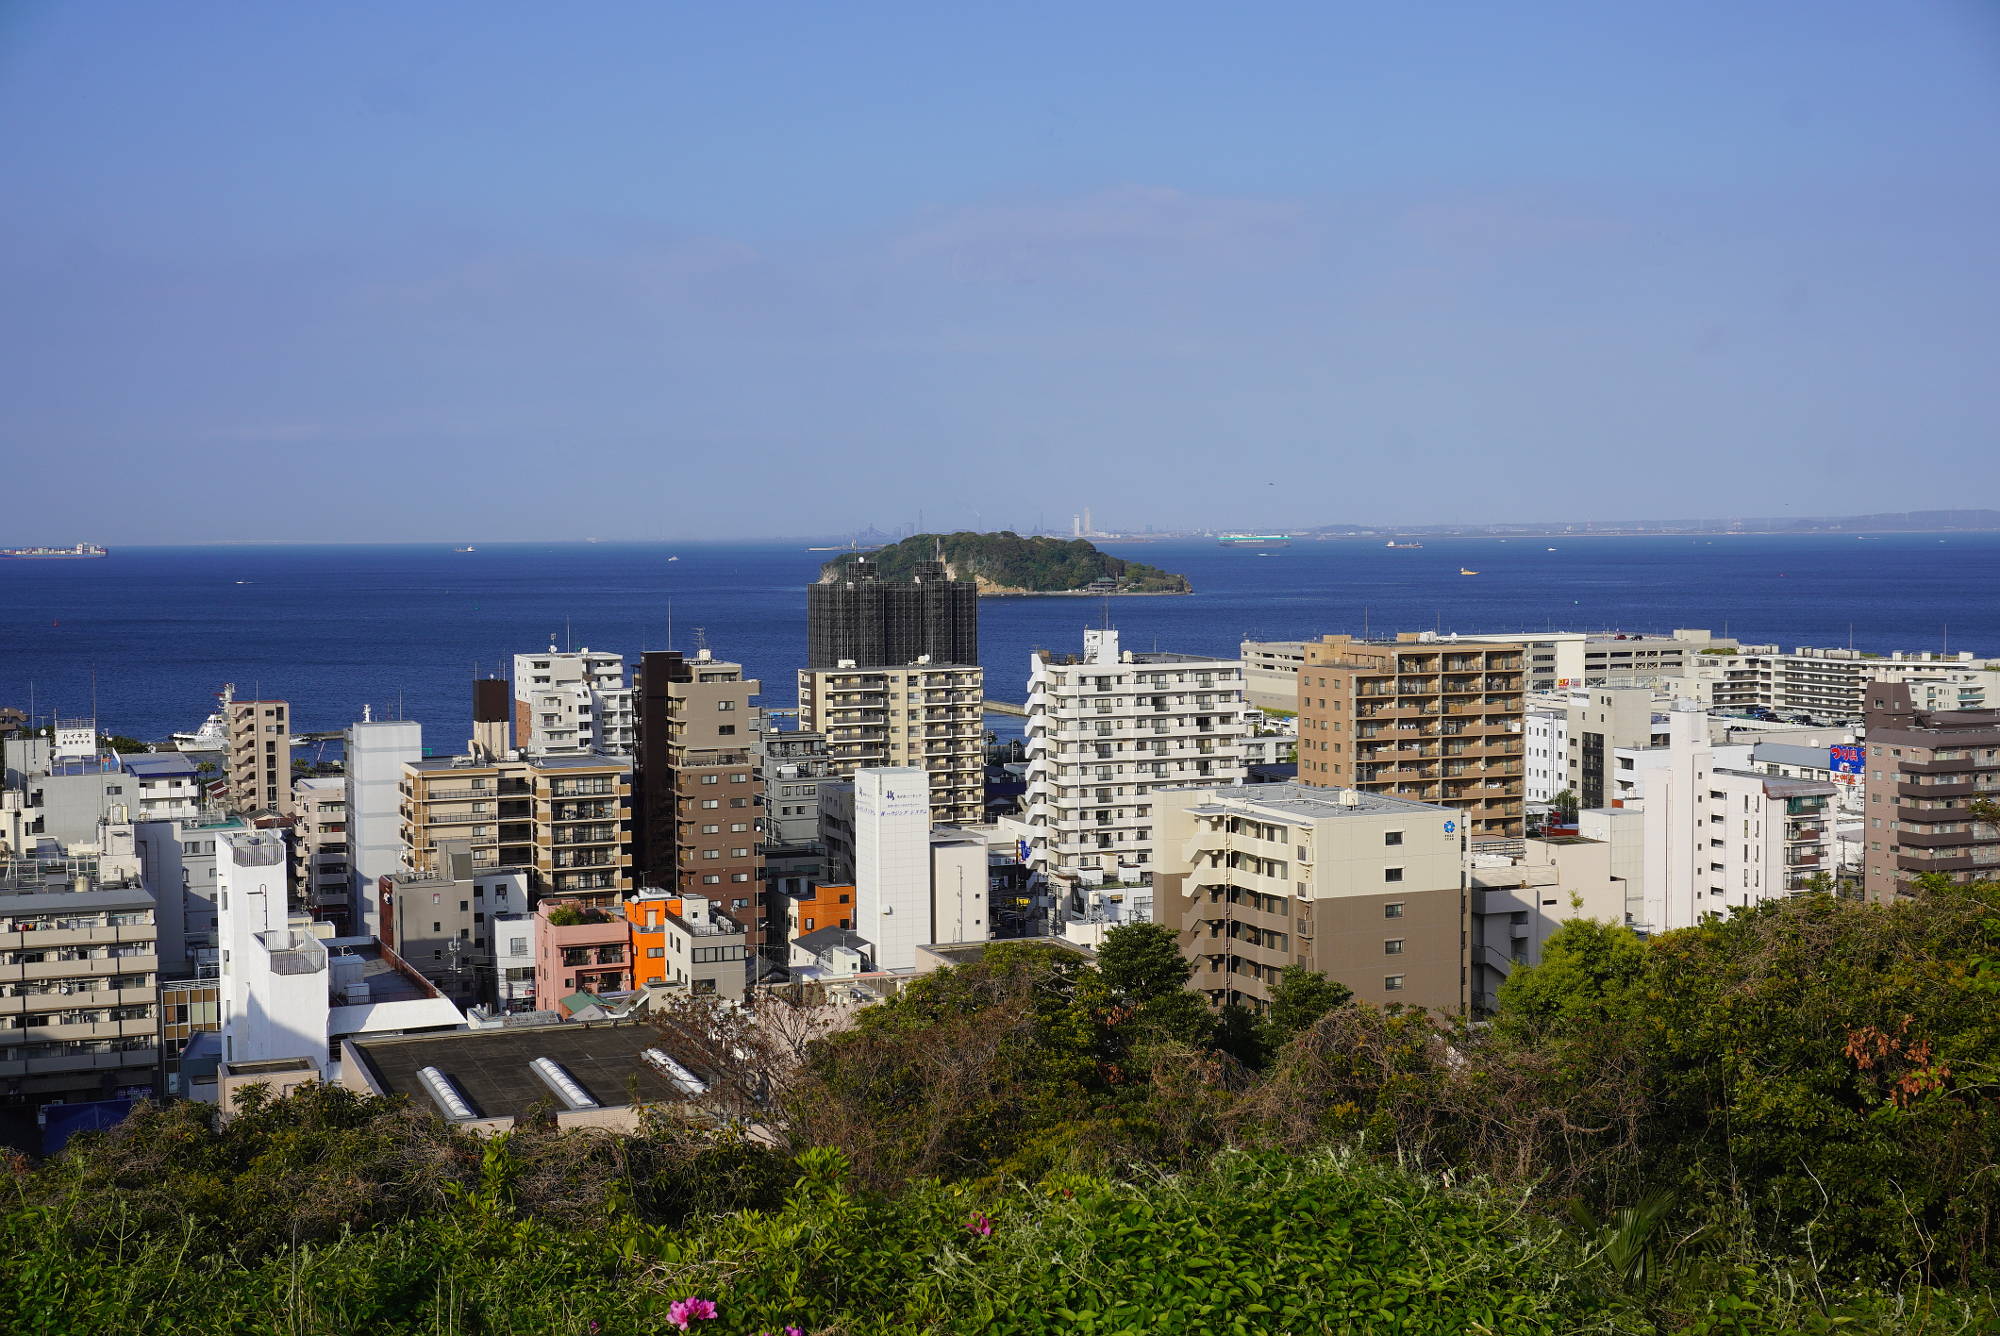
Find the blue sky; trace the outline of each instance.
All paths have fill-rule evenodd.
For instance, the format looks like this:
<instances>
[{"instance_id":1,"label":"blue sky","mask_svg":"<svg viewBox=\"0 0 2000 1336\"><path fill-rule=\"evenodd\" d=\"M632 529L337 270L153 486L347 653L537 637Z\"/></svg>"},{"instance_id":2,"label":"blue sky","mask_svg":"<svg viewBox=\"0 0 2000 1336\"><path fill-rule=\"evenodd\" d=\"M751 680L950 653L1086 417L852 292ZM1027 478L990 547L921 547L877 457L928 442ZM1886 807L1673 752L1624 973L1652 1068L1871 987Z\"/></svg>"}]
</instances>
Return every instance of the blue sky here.
<instances>
[{"instance_id":1,"label":"blue sky","mask_svg":"<svg viewBox=\"0 0 2000 1336\"><path fill-rule=\"evenodd\" d=\"M1104 525L1247 525L1842 512L2000 503L2000 7L1982 0L1881 3L724 5L13 3L0 7L0 459L12 498L0 539L116 542L540 537L687 538L842 532L862 525L1062 525L1085 504ZM229 505L239 487L273 504Z\"/></svg>"}]
</instances>

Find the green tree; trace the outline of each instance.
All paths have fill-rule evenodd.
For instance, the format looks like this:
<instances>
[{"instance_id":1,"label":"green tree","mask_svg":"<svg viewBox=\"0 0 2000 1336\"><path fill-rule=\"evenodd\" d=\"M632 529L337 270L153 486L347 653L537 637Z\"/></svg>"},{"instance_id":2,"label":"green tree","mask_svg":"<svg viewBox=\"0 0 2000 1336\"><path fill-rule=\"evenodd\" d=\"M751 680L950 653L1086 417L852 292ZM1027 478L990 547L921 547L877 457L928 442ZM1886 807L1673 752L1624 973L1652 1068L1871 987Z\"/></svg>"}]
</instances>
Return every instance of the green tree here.
<instances>
[{"instance_id":1,"label":"green tree","mask_svg":"<svg viewBox=\"0 0 2000 1336\"><path fill-rule=\"evenodd\" d=\"M1633 989L1645 966L1646 946L1628 927L1574 918L1564 924L1543 944L1541 964L1517 966L1500 988L1496 1026L1505 1033L1517 1036L1563 1031L1599 1023L1628 1005Z\"/></svg>"},{"instance_id":2,"label":"green tree","mask_svg":"<svg viewBox=\"0 0 2000 1336\"><path fill-rule=\"evenodd\" d=\"M1137 1004L1184 991L1195 966L1181 953L1173 931L1164 924L1134 923L1111 928L1105 935L1097 955L1097 967L1107 985L1117 996Z\"/></svg>"},{"instance_id":3,"label":"green tree","mask_svg":"<svg viewBox=\"0 0 2000 1336\"><path fill-rule=\"evenodd\" d=\"M1297 1035L1309 1029L1323 1017L1352 999L1352 990L1344 984L1330 979L1323 973L1294 966L1284 969L1272 993L1270 1009L1265 1019L1265 1042L1273 1049L1281 1047Z\"/></svg>"}]
</instances>

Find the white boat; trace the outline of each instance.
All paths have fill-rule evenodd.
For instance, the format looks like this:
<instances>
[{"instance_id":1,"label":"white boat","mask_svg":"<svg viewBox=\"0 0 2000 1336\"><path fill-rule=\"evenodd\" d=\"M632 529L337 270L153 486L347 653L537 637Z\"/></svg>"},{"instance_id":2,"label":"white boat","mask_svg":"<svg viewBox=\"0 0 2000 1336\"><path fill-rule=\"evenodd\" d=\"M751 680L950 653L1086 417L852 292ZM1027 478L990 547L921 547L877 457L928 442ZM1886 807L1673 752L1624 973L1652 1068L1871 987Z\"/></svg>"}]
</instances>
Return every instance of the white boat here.
<instances>
[{"instance_id":1,"label":"white boat","mask_svg":"<svg viewBox=\"0 0 2000 1336\"><path fill-rule=\"evenodd\" d=\"M225 750L227 745L227 730L224 716L220 711L210 715L197 730L190 732L177 732L172 734L170 740L175 749L184 752L211 752Z\"/></svg>"},{"instance_id":2,"label":"white boat","mask_svg":"<svg viewBox=\"0 0 2000 1336\"><path fill-rule=\"evenodd\" d=\"M477 550L474 546L469 545L452 549L456 553L472 553Z\"/></svg>"}]
</instances>

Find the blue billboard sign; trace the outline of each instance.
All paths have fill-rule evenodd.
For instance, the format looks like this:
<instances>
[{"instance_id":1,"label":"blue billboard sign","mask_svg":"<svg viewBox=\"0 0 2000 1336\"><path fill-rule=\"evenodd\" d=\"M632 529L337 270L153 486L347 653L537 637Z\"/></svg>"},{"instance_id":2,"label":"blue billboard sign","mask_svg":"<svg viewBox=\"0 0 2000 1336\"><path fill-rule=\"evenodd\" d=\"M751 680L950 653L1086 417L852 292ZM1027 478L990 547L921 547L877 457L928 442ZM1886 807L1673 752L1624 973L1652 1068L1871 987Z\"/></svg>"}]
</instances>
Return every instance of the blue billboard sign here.
<instances>
[{"instance_id":1,"label":"blue billboard sign","mask_svg":"<svg viewBox=\"0 0 2000 1336\"><path fill-rule=\"evenodd\" d=\"M1860 744L1832 745L1829 749L1829 770L1836 774L1860 775L1864 772L1865 762L1865 746Z\"/></svg>"}]
</instances>

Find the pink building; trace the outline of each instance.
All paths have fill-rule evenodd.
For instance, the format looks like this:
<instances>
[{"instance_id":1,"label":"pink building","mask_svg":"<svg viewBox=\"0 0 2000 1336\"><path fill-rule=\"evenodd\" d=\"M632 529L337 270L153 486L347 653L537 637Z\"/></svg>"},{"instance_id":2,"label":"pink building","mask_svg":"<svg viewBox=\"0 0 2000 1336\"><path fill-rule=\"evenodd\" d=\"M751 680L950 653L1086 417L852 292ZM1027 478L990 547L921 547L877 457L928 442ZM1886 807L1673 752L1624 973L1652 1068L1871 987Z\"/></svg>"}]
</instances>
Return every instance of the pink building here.
<instances>
[{"instance_id":1,"label":"pink building","mask_svg":"<svg viewBox=\"0 0 2000 1336\"><path fill-rule=\"evenodd\" d=\"M563 999L581 991L599 995L631 989L630 924L620 910L568 900L549 900L535 908L537 923L535 977L537 1006L547 1010L560 1010Z\"/></svg>"}]
</instances>

